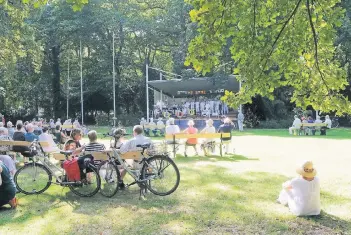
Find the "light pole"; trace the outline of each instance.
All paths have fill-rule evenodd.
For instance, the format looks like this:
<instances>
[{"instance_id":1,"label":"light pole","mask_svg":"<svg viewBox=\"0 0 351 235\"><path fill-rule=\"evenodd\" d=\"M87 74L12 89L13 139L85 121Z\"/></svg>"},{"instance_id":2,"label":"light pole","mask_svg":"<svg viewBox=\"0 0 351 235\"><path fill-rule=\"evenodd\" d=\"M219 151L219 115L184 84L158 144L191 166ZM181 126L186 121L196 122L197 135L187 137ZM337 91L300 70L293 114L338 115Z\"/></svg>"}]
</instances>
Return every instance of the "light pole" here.
<instances>
[{"instance_id":1,"label":"light pole","mask_svg":"<svg viewBox=\"0 0 351 235\"><path fill-rule=\"evenodd\" d=\"M113 31L113 44L112 42L113 51L112 55L113 59L112 64L113 62L113 106L114 110L113 123L114 128L116 125L116 102L115 85L115 62L114 64L115 60L115 45L114 41L115 39L115 35Z\"/></svg>"},{"instance_id":2,"label":"light pole","mask_svg":"<svg viewBox=\"0 0 351 235\"><path fill-rule=\"evenodd\" d=\"M81 92L81 112L82 118L81 116L82 126L84 123L84 112L83 107L84 109L83 104L84 100L83 99L83 83L82 66L82 50L81 39L80 41L80 74L81 80L80 78Z\"/></svg>"}]
</instances>

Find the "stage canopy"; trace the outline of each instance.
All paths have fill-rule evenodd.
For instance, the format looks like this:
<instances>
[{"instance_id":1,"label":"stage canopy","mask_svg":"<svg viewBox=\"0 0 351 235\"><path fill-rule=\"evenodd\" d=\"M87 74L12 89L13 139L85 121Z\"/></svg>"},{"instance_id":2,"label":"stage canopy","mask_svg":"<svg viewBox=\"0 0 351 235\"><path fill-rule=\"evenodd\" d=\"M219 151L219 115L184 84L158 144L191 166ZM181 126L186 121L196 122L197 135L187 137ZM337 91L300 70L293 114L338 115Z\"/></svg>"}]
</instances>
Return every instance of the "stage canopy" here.
<instances>
[{"instance_id":1,"label":"stage canopy","mask_svg":"<svg viewBox=\"0 0 351 235\"><path fill-rule=\"evenodd\" d=\"M227 81L217 81L212 78L207 77L203 78L180 79L163 80L159 80L149 81L148 85L152 87L158 91L162 91L166 95L177 98L179 97L198 96L219 95L223 95L225 90L236 92L240 91L239 90L239 83L235 77L236 76L229 76L228 79L224 79Z\"/></svg>"}]
</instances>

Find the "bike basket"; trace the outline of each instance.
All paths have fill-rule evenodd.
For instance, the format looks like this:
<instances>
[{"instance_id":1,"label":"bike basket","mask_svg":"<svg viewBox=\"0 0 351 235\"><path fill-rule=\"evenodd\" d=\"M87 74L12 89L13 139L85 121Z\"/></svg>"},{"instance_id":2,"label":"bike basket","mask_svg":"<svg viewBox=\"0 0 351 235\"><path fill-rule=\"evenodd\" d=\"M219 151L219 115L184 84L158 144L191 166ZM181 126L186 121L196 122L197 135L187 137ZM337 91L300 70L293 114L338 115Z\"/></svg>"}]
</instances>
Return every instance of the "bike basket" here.
<instances>
[{"instance_id":1,"label":"bike basket","mask_svg":"<svg viewBox=\"0 0 351 235\"><path fill-rule=\"evenodd\" d=\"M147 155L152 156L157 155L161 155L167 153L167 146L165 142L161 142L163 143L153 143L146 151Z\"/></svg>"}]
</instances>

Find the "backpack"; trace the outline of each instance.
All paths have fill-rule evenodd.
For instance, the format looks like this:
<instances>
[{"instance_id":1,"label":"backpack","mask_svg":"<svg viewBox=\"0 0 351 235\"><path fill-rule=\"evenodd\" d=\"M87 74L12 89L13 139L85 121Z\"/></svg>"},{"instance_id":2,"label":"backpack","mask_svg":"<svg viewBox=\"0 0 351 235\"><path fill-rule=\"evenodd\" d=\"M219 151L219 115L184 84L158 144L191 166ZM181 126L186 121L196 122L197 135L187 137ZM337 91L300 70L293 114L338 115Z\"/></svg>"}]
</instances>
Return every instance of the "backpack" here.
<instances>
[{"instance_id":1,"label":"backpack","mask_svg":"<svg viewBox=\"0 0 351 235\"><path fill-rule=\"evenodd\" d=\"M65 160L63 163L63 167L66 173L68 181L80 181L81 179L80 168L78 162L78 158L74 158L71 160Z\"/></svg>"}]
</instances>

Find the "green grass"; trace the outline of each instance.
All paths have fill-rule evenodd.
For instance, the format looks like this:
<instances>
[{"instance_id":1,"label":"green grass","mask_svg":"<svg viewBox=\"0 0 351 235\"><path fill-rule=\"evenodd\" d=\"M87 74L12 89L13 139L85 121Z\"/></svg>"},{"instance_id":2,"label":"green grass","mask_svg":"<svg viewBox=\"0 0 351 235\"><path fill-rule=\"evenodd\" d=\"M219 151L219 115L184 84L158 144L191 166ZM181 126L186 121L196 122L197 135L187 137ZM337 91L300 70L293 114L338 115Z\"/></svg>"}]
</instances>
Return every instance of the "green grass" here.
<instances>
[{"instance_id":1,"label":"green grass","mask_svg":"<svg viewBox=\"0 0 351 235\"><path fill-rule=\"evenodd\" d=\"M99 194L91 198L81 198L71 193L68 189L53 185L43 194L36 196L27 196L19 194L20 205L17 210L0 210L0 234L350 234L351 228L351 218L349 213L344 214L339 211L351 212L351 198L344 195L336 195L331 192L323 190L321 196L322 203L324 212L318 217L295 217L289 213L288 208L275 203L283 182L287 180L287 176L264 172L250 172L249 168L242 172L236 172L234 168L261 161L260 159L253 159L242 156L235 155L221 158L190 157L190 158L179 157L175 160L181 172L181 183L176 192L166 198L147 194L147 201L139 200L139 193L136 187L120 192L111 199L105 198ZM342 187L349 188L349 185L338 185Z\"/></svg>"},{"instance_id":2,"label":"green grass","mask_svg":"<svg viewBox=\"0 0 351 235\"><path fill-rule=\"evenodd\" d=\"M315 136L297 136L289 135L288 129L245 129L244 132L239 132L237 131L233 132L234 137L235 136L244 136L248 135L267 136L283 137L304 138L310 138L331 139L351 139L351 129L349 128L335 128L337 129L333 129L327 130L327 135L325 136L320 136L320 132L317 132Z\"/></svg>"}]
</instances>

